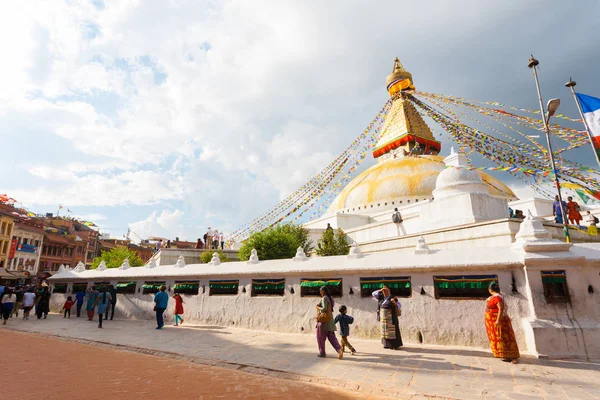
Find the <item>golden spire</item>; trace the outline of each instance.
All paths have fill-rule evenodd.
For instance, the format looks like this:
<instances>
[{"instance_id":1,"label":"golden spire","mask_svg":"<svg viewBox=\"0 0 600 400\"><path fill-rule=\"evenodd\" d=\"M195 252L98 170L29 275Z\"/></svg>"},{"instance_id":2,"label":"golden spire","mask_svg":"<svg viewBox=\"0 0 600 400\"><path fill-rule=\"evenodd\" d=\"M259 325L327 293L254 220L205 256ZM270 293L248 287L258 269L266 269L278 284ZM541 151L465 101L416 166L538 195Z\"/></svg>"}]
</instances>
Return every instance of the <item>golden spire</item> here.
<instances>
[{"instance_id":1,"label":"golden spire","mask_svg":"<svg viewBox=\"0 0 600 400\"><path fill-rule=\"evenodd\" d=\"M393 71L387 78L386 82L388 92L393 99L392 105L389 109L378 140L373 151L373 156L383 161L388 157L381 157L402 150L407 153L418 154L430 154L435 155L439 153L441 146L440 142L436 141L430 129L410 101L410 95L415 89L412 82L412 74L406 71L397 57L394 61ZM393 96L401 92L401 96ZM413 149L418 146L418 150Z\"/></svg>"},{"instance_id":2,"label":"golden spire","mask_svg":"<svg viewBox=\"0 0 600 400\"><path fill-rule=\"evenodd\" d=\"M391 74L387 76L386 83L386 87L390 96L392 96L399 92L406 90L414 90L412 78L412 74L406 71L403 66L398 57L396 57L394 61L393 70Z\"/></svg>"}]
</instances>

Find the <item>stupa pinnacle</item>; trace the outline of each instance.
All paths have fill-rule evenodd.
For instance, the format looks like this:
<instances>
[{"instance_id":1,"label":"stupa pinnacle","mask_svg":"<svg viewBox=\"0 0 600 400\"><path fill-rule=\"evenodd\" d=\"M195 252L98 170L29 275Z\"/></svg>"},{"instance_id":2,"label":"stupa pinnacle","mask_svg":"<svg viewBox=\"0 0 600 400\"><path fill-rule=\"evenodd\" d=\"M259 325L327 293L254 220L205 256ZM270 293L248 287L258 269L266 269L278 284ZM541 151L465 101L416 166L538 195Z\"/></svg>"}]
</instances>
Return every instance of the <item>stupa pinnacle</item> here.
<instances>
[{"instance_id":1,"label":"stupa pinnacle","mask_svg":"<svg viewBox=\"0 0 600 400\"><path fill-rule=\"evenodd\" d=\"M413 82L412 74L405 69L397 57L394 61L392 73L386 78L386 88L392 99L393 103L389 110L382 129L382 133L373 151L373 156L381 161L398 154L404 155L404 153L437 155L441 149L441 143L435 140L431 131L409 100L415 89Z\"/></svg>"}]
</instances>

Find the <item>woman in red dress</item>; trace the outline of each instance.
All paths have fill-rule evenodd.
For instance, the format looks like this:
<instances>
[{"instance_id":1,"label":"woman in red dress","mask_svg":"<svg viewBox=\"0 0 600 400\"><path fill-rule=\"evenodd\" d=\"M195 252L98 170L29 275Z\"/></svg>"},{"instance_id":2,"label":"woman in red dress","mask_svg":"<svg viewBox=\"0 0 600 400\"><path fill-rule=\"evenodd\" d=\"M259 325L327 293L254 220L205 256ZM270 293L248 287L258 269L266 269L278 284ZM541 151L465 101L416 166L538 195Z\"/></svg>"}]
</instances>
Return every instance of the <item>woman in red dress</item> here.
<instances>
[{"instance_id":1,"label":"woman in red dress","mask_svg":"<svg viewBox=\"0 0 600 400\"><path fill-rule=\"evenodd\" d=\"M568 199L567 206L567 210L568 220L574 225L580 225L582 218L582 217L579 211L580 207L578 203L573 201L573 197L569 196Z\"/></svg>"},{"instance_id":2,"label":"woman in red dress","mask_svg":"<svg viewBox=\"0 0 600 400\"><path fill-rule=\"evenodd\" d=\"M175 295L174 293L175 307L174 313L175 319L175 326L178 326L179 324L183 324L184 320L183 320L182 316L184 312L183 305L183 300L181 296L177 293Z\"/></svg>"},{"instance_id":3,"label":"woman in red dress","mask_svg":"<svg viewBox=\"0 0 600 400\"><path fill-rule=\"evenodd\" d=\"M498 283L494 282L488 288L491 295L486 301L485 324L488 337L490 342L490 346L494 357L503 359L501 361L510 362L516 364L520 355L518 347L510 319L507 314L507 307L501 294Z\"/></svg>"}]
</instances>

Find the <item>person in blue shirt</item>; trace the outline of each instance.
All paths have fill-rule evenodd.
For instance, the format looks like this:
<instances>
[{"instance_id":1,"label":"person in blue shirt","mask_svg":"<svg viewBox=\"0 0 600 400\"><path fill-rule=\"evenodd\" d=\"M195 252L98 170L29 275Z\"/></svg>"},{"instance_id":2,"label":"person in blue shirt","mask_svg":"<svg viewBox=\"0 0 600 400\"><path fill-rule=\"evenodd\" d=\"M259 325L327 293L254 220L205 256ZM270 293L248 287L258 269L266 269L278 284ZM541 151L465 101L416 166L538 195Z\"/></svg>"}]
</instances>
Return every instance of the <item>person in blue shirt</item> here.
<instances>
[{"instance_id":1,"label":"person in blue shirt","mask_svg":"<svg viewBox=\"0 0 600 400\"><path fill-rule=\"evenodd\" d=\"M341 342L342 351L344 351L347 346L353 356L356 352L355 348L351 345L347 339L350 331L349 324L352 324L354 321L353 317L347 315L347 308L344 304L339 307L339 314L335 318L334 323L339 324L340 328Z\"/></svg>"},{"instance_id":2,"label":"person in blue shirt","mask_svg":"<svg viewBox=\"0 0 600 400\"><path fill-rule=\"evenodd\" d=\"M162 329L164 325L163 315L167 308L169 298L166 292L166 287L167 286L163 285L160 287L160 291L155 294L154 299L155 305L154 310L156 311L157 329Z\"/></svg>"},{"instance_id":3,"label":"person in blue shirt","mask_svg":"<svg viewBox=\"0 0 600 400\"><path fill-rule=\"evenodd\" d=\"M555 217L555 222L559 224L563 224L564 223L563 218L563 211L564 209L566 213L567 207L567 203L564 201L562 201L562 210L561 207L561 203L559 199L558 195L555 196L555 201L553 204L553 214Z\"/></svg>"},{"instance_id":4,"label":"person in blue shirt","mask_svg":"<svg viewBox=\"0 0 600 400\"><path fill-rule=\"evenodd\" d=\"M77 317L80 317L81 313L82 306L83 306L86 295L85 290L80 290L80 291L76 293L76 307Z\"/></svg>"}]
</instances>

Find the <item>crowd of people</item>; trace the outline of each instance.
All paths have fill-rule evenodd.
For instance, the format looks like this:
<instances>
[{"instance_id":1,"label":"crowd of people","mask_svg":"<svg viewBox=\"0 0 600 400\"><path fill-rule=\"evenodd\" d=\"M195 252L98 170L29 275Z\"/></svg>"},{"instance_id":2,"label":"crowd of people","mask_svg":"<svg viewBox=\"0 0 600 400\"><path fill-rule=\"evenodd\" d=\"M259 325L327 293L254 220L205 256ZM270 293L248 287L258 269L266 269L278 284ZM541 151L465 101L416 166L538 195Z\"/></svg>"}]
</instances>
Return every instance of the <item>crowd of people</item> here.
<instances>
[{"instance_id":1,"label":"crowd of people","mask_svg":"<svg viewBox=\"0 0 600 400\"><path fill-rule=\"evenodd\" d=\"M326 340L334 347L339 359L343 357L346 348L354 355L357 350L349 343L350 325L354 323L354 318L348 314L347 306L342 305L338 308L339 314L333 317L335 302L326 285L320 288L321 301L316 305L317 313L316 335L318 348L318 357L326 357ZM488 288L490 296L486 301L484 322L491 349L494 356L508 362L517 363L520 354L505 302L498 285L495 281ZM0 302L2 306L3 325L13 316L19 317L19 311L23 310L23 319L27 321L33 308L38 319L48 317L51 294L45 281L40 287L31 287L25 286L13 288L0 285ZM103 321L113 320L117 299L117 292L112 284L99 289L95 286L85 290L81 289L75 294L75 298L68 296L63 306L63 318L71 318L72 307L76 306L76 317L81 317L81 310L85 304L88 320L93 322L96 311L98 315L98 328L103 328ZM400 318L402 314L402 307L398 298L392 295L388 287L384 286L372 293L372 297L377 303L377 312L376 317L379 324L382 344L385 349L399 350L403 345L400 329ZM162 284L153 299L158 331L165 326L164 315L169 305L169 297L166 286ZM184 303L181 295L174 293L174 326L183 325ZM336 325L340 326L341 345L336 336Z\"/></svg>"},{"instance_id":2,"label":"crowd of people","mask_svg":"<svg viewBox=\"0 0 600 400\"><path fill-rule=\"evenodd\" d=\"M347 347L353 356L357 350L349 343L350 329L349 325L354 322L354 318L347 314L347 308L344 304L338 308L339 314L333 319L333 312L335 303L326 285L320 288L321 301L316 305L317 313L316 335L318 350L317 357L326 357L326 341L328 341L337 353L339 359L342 359ZM520 355L510 318L508 316L506 303L497 283L493 282L488 288L490 296L486 301L486 305L484 321L486 331L494 357L499 358L506 362L517 363ZM399 318L402 314L401 304L397 298L392 295L388 287L384 286L372 293L372 298L377 301L377 320L380 326L381 342L385 349L399 350L403 345L400 329ZM340 327L341 345L336 336L336 323Z\"/></svg>"},{"instance_id":3,"label":"crowd of people","mask_svg":"<svg viewBox=\"0 0 600 400\"><path fill-rule=\"evenodd\" d=\"M226 241L224 232L219 232L219 230L208 227L206 232L202 238L198 238L196 243L194 247L196 249L212 249L216 250L219 249L223 250L225 245L225 241ZM156 242L154 251L155 253L163 248L170 249L174 244L171 240L167 240L164 244L162 238Z\"/></svg>"}]
</instances>

